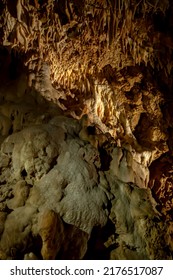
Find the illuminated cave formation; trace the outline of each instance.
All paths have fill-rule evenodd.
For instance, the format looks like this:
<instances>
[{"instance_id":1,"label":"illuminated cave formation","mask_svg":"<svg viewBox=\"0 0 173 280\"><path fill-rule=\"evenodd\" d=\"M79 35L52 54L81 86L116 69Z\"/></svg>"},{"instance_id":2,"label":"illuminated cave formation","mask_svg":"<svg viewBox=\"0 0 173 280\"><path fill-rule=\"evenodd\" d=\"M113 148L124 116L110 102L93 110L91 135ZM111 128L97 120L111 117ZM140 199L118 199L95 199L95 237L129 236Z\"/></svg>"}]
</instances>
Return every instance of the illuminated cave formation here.
<instances>
[{"instance_id":1,"label":"illuminated cave formation","mask_svg":"<svg viewBox=\"0 0 173 280\"><path fill-rule=\"evenodd\" d=\"M173 39L172 35L173 23L173 4L171 0L52 0L45 1L32 0L0 0L0 75L1 79L0 90L0 259L162 259L173 259L173 253L173 109Z\"/></svg>"}]
</instances>

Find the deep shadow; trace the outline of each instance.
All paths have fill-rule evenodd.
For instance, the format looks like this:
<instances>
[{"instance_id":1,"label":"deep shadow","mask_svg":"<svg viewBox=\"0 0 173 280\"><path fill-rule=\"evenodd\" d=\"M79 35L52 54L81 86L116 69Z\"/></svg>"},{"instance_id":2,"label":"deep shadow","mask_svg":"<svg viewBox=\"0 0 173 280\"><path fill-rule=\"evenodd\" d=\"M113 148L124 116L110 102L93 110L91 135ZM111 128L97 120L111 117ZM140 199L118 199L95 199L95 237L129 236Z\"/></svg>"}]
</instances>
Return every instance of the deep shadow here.
<instances>
[{"instance_id":1,"label":"deep shadow","mask_svg":"<svg viewBox=\"0 0 173 280\"><path fill-rule=\"evenodd\" d=\"M106 171L109 170L110 164L112 160L111 154L110 156L104 147L102 147L100 148L99 149L101 164L101 169L102 171Z\"/></svg>"},{"instance_id":2,"label":"deep shadow","mask_svg":"<svg viewBox=\"0 0 173 280\"><path fill-rule=\"evenodd\" d=\"M111 246L106 247L104 244L108 239L110 236L114 235L115 239L117 236L115 233L115 226L110 219L107 223L104 227L94 227L90 238L88 242L88 249L84 257L84 260L109 260L110 258L110 254L112 250L117 248L118 247L116 243L109 245Z\"/></svg>"}]
</instances>

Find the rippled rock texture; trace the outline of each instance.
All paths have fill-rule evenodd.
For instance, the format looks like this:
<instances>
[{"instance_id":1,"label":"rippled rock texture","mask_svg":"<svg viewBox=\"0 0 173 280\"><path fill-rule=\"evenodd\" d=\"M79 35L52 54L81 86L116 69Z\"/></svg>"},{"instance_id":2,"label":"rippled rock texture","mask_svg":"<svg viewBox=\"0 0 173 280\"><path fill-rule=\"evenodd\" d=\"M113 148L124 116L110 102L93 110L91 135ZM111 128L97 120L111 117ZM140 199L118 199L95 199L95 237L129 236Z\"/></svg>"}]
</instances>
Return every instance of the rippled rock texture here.
<instances>
[{"instance_id":1,"label":"rippled rock texture","mask_svg":"<svg viewBox=\"0 0 173 280\"><path fill-rule=\"evenodd\" d=\"M20 0L14 1L0 0L0 75L1 79L0 88L0 259L173 259L173 196L172 179L173 161L172 156L173 122L172 113L173 105L172 88L173 46L172 29L173 7L171 1L139 1L133 0L123 1L79 0L59 1L30 1Z\"/></svg>"}]
</instances>

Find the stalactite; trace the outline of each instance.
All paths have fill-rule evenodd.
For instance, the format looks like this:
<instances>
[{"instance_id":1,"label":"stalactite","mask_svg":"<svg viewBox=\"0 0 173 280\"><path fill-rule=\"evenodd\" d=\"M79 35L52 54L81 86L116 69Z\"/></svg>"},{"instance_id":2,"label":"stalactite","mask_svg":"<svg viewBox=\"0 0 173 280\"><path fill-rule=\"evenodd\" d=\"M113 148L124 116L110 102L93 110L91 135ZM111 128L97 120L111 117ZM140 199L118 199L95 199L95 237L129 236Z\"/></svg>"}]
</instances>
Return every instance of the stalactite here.
<instances>
[{"instance_id":1,"label":"stalactite","mask_svg":"<svg viewBox=\"0 0 173 280\"><path fill-rule=\"evenodd\" d=\"M21 22L22 8L22 3L23 5L22 1L23 2L22 0L17 0L16 11L17 9L17 18L19 22Z\"/></svg>"}]
</instances>

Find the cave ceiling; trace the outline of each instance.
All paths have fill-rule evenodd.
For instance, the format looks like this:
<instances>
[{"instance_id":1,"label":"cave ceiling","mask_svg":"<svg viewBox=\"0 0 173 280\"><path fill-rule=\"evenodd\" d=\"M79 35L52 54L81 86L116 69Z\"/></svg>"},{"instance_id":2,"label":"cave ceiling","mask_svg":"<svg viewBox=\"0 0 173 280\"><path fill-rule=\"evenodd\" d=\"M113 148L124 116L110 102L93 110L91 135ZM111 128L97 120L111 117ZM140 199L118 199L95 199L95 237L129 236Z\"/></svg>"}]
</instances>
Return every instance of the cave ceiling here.
<instances>
[{"instance_id":1,"label":"cave ceiling","mask_svg":"<svg viewBox=\"0 0 173 280\"><path fill-rule=\"evenodd\" d=\"M147 65L154 72L161 72L162 80L169 80L172 68L172 60L171 60L173 44L171 36L171 15L172 9L168 10L170 1L79 1L49 1L45 5L43 1L1 1L1 43L9 52L20 53L24 65L28 71L28 85L39 89L39 74L50 76L53 87L60 91L54 91L51 97L45 96L56 103L58 98L62 110L67 110L78 118L84 113L91 114L95 113L103 123L107 126L113 122L117 123L116 107L113 112L112 104L118 103L118 108L131 103L138 107L139 115L146 109L140 107L140 97L134 97L133 91L137 91L137 87L151 87L148 77L144 70ZM118 95L122 96L121 101L116 101ZM167 12L169 19L165 19ZM45 68L41 74L41 67ZM132 107L132 116L134 111Z\"/></svg>"},{"instance_id":2,"label":"cave ceiling","mask_svg":"<svg viewBox=\"0 0 173 280\"><path fill-rule=\"evenodd\" d=\"M164 103L165 98L169 100L172 87L172 51L173 47L172 32L172 7L168 0L160 1L138 1L134 0L120 1L93 0L79 1L40 1L5 1L1 0L1 44L7 51L6 55L1 58L2 71L4 75L4 67L8 70L8 64L16 64L12 72L20 72L22 67L27 73L28 86L34 88L42 94L45 99L53 101L64 111L76 118L80 118L84 114L88 114L92 122L96 122L106 131L116 138L121 133L127 134L128 126L133 134L138 137L141 144L149 145L164 139L161 149L166 150L164 143L166 138L166 128L164 122L160 128L156 123L163 122L162 113L159 109ZM143 140L147 128L149 132L149 139ZM141 124L145 123L146 118L148 123L141 130ZM43 82L43 75L47 83L47 90ZM167 93L159 90L166 87ZM16 57L20 57L20 61L16 62ZM153 126L155 132L150 131Z\"/></svg>"}]
</instances>

